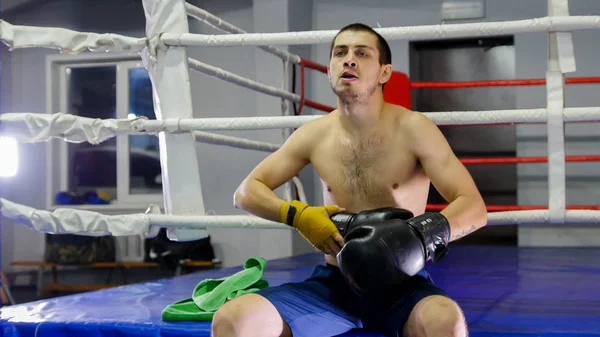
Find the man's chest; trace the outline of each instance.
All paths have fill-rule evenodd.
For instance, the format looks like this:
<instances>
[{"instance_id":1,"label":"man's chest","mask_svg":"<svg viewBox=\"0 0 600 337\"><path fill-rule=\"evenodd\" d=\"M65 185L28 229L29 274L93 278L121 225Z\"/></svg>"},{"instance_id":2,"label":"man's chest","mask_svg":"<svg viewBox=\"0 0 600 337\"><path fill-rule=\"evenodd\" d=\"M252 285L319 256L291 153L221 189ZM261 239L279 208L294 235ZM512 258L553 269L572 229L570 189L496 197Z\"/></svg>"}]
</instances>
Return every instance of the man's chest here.
<instances>
[{"instance_id":1,"label":"man's chest","mask_svg":"<svg viewBox=\"0 0 600 337\"><path fill-rule=\"evenodd\" d=\"M328 189L332 194L345 193L351 193L358 197L371 199L384 198L389 195L400 186L404 185L411 177L415 171L417 161L413 154L405 145L398 142L379 144L362 144L352 143L346 144L339 142L335 144L324 144L314 155L312 159L313 166Z\"/></svg>"}]
</instances>

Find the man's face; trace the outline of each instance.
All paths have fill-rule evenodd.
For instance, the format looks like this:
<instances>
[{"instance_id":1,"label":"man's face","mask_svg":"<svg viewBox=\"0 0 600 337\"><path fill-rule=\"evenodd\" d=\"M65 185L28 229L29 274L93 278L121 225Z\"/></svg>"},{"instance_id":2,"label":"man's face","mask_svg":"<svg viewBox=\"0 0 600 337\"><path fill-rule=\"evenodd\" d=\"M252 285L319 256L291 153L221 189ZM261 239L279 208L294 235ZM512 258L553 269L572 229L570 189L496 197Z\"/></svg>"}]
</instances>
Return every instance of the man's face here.
<instances>
[{"instance_id":1,"label":"man's face","mask_svg":"<svg viewBox=\"0 0 600 337\"><path fill-rule=\"evenodd\" d=\"M340 99L346 103L361 102L366 100L376 91L380 84L385 83L384 70L384 66L380 65L379 60L379 53L376 36L368 32L358 31L344 31L337 36L334 43L329 68L328 77L333 90Z\"/></svg>"}]
</instances>

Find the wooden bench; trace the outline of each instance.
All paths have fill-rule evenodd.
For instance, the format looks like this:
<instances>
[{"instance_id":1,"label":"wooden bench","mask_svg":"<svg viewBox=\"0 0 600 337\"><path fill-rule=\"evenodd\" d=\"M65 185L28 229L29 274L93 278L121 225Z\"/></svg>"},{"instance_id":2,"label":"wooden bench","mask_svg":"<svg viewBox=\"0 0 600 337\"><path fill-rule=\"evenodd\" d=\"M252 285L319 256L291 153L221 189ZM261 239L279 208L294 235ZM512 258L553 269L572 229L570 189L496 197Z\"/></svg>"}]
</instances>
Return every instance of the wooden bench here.
<instances>
[{"instance_id":1,"label":"wooden bench","mask_svg":"<svg viewBox=\"0 0 600 337\"><path fill-rule=\"evenodd\" d=\"M39 297L45 292L80 292L98 290L118 286L122 284L109 284L110 278L114 269L121 270L124 282L123 284L128 284L127 277L125 272L127 269L140 268L158 268L163 266L158 263L150 262L100 262L87 264L73 265L66 265L41 261L15 261L10 264L16 267L38 267L37 273L36 290ZM93 268L98 269L103 268L110 269L105 284L62 284L58 282L58 267L83 269L81 268ZM215 268L220 262L210 261L199 261L187 260L180 263L177 267L175 273L176 276L181 275L183 268L189 269L194 268ZM46 268L52 268L53 284L43 285L43 276Z\"/></svg>"}]
</instances>

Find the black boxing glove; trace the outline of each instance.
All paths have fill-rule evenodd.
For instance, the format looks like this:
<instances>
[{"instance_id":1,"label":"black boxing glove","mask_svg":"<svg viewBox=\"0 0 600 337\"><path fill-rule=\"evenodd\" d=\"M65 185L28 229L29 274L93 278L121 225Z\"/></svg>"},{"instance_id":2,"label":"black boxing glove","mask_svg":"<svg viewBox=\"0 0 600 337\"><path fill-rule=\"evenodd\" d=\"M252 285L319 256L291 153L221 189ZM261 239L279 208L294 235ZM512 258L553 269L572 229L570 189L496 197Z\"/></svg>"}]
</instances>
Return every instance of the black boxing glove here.
<instances>
[{"instance_id":1,"label":"black boxing glove","mask_svg":"<svg viewBox=\"0 0 600 337\"><path fill-rule=\"evenodd\" d=\"M346 213L342 212L334 214L330 218L339 230L341 235L344 236L353 229L363 224L370 224L379 221L393 219L402 219L406 220L411 218L414 216L412 212L404 209L391 207L384 207L375 209L362 211L358 213Z\"/></svg>"},{"instance_id":2,"label":"black boxing glove","mask_svg":"<svg viewBox=\"0 0 600 337\"><path fill-rule=\"evenodd\" d=\"M419 272L430 257L437 262L447 251L446 247L450 234L450 229L447 219L439 213L428 213L408 220L394 219L364 223L351 229L344 238L345 245L337 256L337 261L341 271L347 281L358 294L385 298L398 289L400 283Z\"/></svg>"}]
</instances>

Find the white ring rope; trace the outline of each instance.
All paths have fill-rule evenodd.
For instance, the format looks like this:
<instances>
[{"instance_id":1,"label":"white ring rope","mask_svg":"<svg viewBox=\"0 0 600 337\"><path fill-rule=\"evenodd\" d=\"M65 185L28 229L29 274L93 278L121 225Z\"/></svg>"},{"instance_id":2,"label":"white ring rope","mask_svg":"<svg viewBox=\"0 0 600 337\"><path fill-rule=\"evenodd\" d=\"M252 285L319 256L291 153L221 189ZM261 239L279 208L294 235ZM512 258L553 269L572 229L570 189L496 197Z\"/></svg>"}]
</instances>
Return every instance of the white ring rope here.
<instances>
[{"instance_id":1,"label":"white ring rope","mask_svg":"<svg viewBox=\"0 0 600 337\"><path fill-rule=\"evenodd\" d=\"M299 178L298 178L294 176L291 180L292 180L297 189L299 202L300 201L306 203L308 203L308 201L302 184Z\"/></svg>"},{"instance_id":2,"label":"white ring rope","mask_svg":"<svg viewBox=\"0 0 600 337\"><path fill-rule=\"evenodd\" d=\"M107 215L91 211L68 208L59 208L53 211L39 210L0 198L0 213L6 217L39 232L57 234L74 234L90 236L98 236L109 235L116 236L139 235L143 237L151 237L155 235L158 227L169 228L196 229L211 228L242 228L265 229L292 229L289 226L250 215L227 215L223 216L211 215L169 215L156 213L159 208L155 205L151 205L146 213L118 215ZM548 210L531 210L522 211L493 212L488 214L488 225L525 224L551 224ZM600 223L600 211L592 210L566 210L564 222L572 224L595 224Z\"/></svg>"},{"instance_id":3,"label":"white ring rope","mask_svg":"<svg viewBox=\"0 0 600 337\"><path fill-rule=\"evenodd\" d=\"M208 12L189 3L185 4L188 15L222 30L229 33L240 34L247 34L247 32L236 26ZM298 56L273 46L259 46L260 49L277 56L286 61L291 61L299 65L301 58Z\"/></svg>"},{"instance_id":4,"label":"white ring rope","mask_svg":"<svg viewBox=\"0 0 600 337\"><path fill-rule=\"evenodd\" d=\"M3 134L12 136L23 142L38 142L47 141L53 138L59 138L69 142L88 142L92 144L98 144L117 135L142 134L155 134L161 132L182 132L201 131L262 130L266 129L297 128L310 121L324 116L322 115L210 118L150 120L144 118L130 119L96 119L61 113L50 114L36 113L5 113L0 116L0 126ZM430 112L422 113L438 125L471 125L525 123L544 123L548 120L546 108L530 109L470 111ZM563 112L565 122L600 121L600 107L579 107L575 108L565 108ZM241 138L230 137L215 135L213 139L223 145L232 139L231 145L241 144ZM250 147L273 148L278 145L264 143L255 143L251 141L246 145ZM209 139L208 134L200 134L199 139Z\"/></svg>"},{"instance_id":5,"label":"white ring rope","mask_svg":"<svg viewBox=\"0 0 600 337\"><path fill-rule=\"evenodd\" d=\"M206 74L241 86L247 88L269 95L289 100L298 103L302 100L300 96L284 90L271 86L265 85L225 70L202 62L189 57L188 62L191 69L199 71Z\"/></svg>"},{"instance_id":6,"label":"white ring rope","mask_svg":"<svg viewBox=\"0 0 600 337\"><path fill-rule=\"evenodd\" d=\"M228 146L236 148L254 150L268 152L273 152L280 148L280 145L259 141L255 141L242 138L222 135L211 133L204 132L200 131L194 131L194 134L196 141L215 145L219 145Z\"/></svg>"},{"instance_id":7,"label":"white ring rope","mask_svg":"<svg viewBox=\"0 0 600 337\"><path fill-rule=\"evenodd\" d=\"M270 33L225 34L211 35L185 33L181 34L167 33L149 38L137 38L114 34L103 34L80 32L67 29L50 27L17 26L0 19L0 39L12 49L32 47L58 48L64 52L76 53L88 50L97 52L118 51L140 52L148 46L156 48L162 44L176 46L260 46L280 44L292 45L297 44L328 44L338 31L334 30ZM523 20L492 22L396 27L374 28L388 40L410 39L411 40L490 36L522 33L588 30L600 28L600 16L555 16Z\"/></svg>"},{"instance_id":8,"label":"white ring rope","mask_svg":"<svg viewBox=\"0 0 600 337\"><path fill-rule=\"evenodd\" d=\"M283 89L285 83L287 66L287 62L292 62L299 65L302 59L298 56L273 46L259 46L258 48L279 57L283 60L283 65L282 88L278 89L243 77L225 70L202 62L193 58L189 58L188 62L193 69L223 80L266 94L299 103L302 100L300 96ZM185 7L188 15L209 25L225 32L236 34L246 34L246 31L204 10L189 3L185 3ZM285 102L282 102L282 114L285 114L286 106Z\"/></svg>"},{"instance_id":9,"label":"white ring rope","mask_svg":"<svg viewBox=\"0 0 600 337\"><path fill-rule=\"evenodd\" d=\"M525 20L435 25L378 28L374 29L388 40L416 40L492 36L523 33L588 30L600 28L600 16L571 16L569 17L545 17ZM180 34L165 33L161 37L162 42L167 45L176 46L209 46L214 47L237 46L245 46L323 44L330 43L338 30L323 30L321 31L310 31L271 33L255 33L228 35L222 34L211 35L186 33Z\"/></svg>"}]
</instances>

